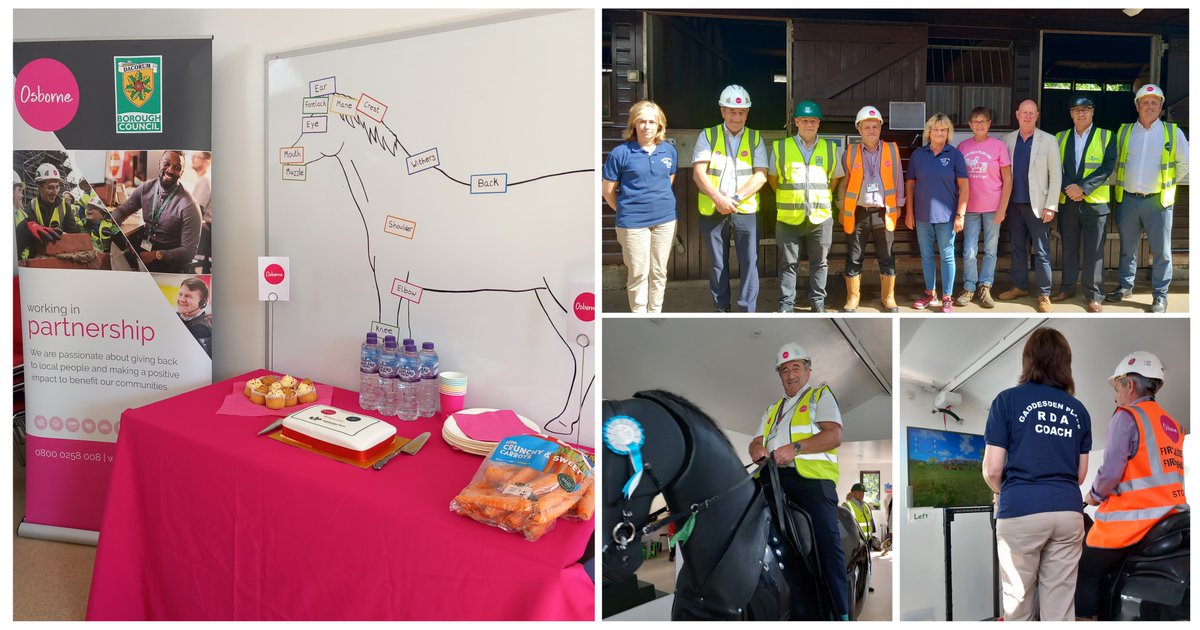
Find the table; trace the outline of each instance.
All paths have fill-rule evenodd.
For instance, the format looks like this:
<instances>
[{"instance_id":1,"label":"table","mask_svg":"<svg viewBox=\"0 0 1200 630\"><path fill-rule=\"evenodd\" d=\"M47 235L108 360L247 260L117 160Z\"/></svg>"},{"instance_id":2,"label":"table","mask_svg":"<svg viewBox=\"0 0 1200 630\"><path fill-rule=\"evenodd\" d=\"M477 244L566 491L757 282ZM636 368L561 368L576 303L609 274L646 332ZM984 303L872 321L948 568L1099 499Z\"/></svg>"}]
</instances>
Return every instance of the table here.
<instances>
[{"instance_id":1,"label":"table","mask_svg":"<svg viewBox=\"0 0 1200 630\"><path fill-rule=\"evenodd\" d=\"M272 419L214 414L235 382L270 373L260 370L123 413L110 487L103 517L87 613L88 620L594 620L594 584L578 561L591 541L595 523L559 520L554 529L535 543L450 512L449 501L468 483L483 459L453 449L441 439L441 418L403 422L391 417L401 436L412 437L429 430L432 436L417 456L400 455L379 472L350 466L255 434ZM335 388L333 406L361 412L355 392Z\"/></svg>"}]
</instances>

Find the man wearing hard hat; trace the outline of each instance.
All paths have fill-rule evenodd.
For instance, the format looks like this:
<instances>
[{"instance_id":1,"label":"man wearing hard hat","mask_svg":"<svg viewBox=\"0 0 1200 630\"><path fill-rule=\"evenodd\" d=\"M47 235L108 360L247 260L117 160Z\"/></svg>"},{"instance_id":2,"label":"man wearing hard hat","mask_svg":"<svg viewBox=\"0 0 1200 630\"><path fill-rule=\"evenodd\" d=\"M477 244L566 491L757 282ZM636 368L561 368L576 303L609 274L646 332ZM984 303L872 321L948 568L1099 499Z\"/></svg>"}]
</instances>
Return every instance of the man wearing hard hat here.
<instances>
[{"instance_id":1,"label":"man wearing hard hat","mask_svg":"<svg viewBox=\"0 0 1200 630\"><path fill-rule=\"evenodd\" d=\"M1076 617L1091 618L1099 614L1101 581L1106 574L1122 562L1136 543L1162 518L1188 509L1184 492L1183 428L1155 402L1155 395L1165 382L1165 370L1159 358L1150 352L1136 351L1121 359L1109 380L1117 407L1109 424L1103 460L1084 502L1098 507L1093 524L1086 537L1079 569L1076 596Z\"/></svg>"},{"instance_id":2,"label":"man wearing hard hat","mask_svg":"<svg viewBox=\"0 0 1200 630\"><path fill-rule=\"evenodd\" d=\"M882 308L888 312L899 312L894 297L896 273L893 251L894 233L900 209L905 203L904 175L897 143L881 142L882 116L878 108L868 105L859 110L855 122L862 142L849 146L838 166L849 176L840 180L837 194L841 208L841 222L843 230L849 237L845 273L847 298L843 312L855 312L860 301L861 273L868 239L873 239L880 270Z\"/></svg>"},{"instance_id":3,"label":"man wearing hard hat","mask_svg":"<svg viewBox=\"0 0 1200 630\"><path fill-rule=\"evenodd\" d=\"M842 439L842 420L836 399L826 384L810 387L812 358L805 348L795 343L785 343L775 356L776 370L784 391L784 397L771 405L763 415L758 434L749 444L749 454L755 462L771 455L780 467L780 481L784 494L807 512L812 522L820 563L838 613L843 620L848 619L848 590L837 515L836 486L839 476L837 449Z\"/></svg>"},{"instance_id":4,"label":"man wearing hard hat","mask_svg":"<svg viewBox=\"0 0 1200 630\"><path fill-rule=\"evenodd\" d=\"M1160 121L1165 96L1156 84L1146 84L1135 93L1135 107L1139 115L1136 122L1121 125L1117 133L1117 159L1115 180L1116 218L1120 241L1120 258L1118 268L1119 286L1105 297L1105 301L1118 302L1132 295L1137 264L1136 258L1142 230L1146 233L1152 257L1152 282L1153 300L1150 312L1161 313L1167 310L1167 294L1172 276L1171 236L1175 195L1178 182L1188 174L1188 141L1177 124Z\"/></svg>"},{"instance_id":5,"label":"man wearing hard hat","mask_svg":"<svg viewBox=\"0 0 1200 630\"><path fill-rule=\"evenodd\" d=\"M33 257L35 243L45 245L58 241L62 233L77 233L82 231L75 210L61 194L63 179L58 168L50 163L43 163L37 168L35 179L38 189L38 195L32 199L19 211L15 212L16 247L20 261Z\"/></svg>"},{"instance_id":6,"label":"man wearing hard hat","mask_svg":"<svg viewBox=\"0 0 1200 630\"><path fill-rule=\"evenodd\" d=\"M839 180L844 174L837 145L831 140L817 137L822 114L821 109L815 102L806 100L796 105L793 114L798 133L794 137L780 139L773 143L767 179L776 193L777 216L776 237L778 252L778 275L781 293L778 312L789 313L793 311L796 294L796 272L802 252L806 252L809 263L809 300L813 312L825 312L827 257L832 244L833 193Z\"/></svg>"},{"instance_id":7,"label":"man wearing hard hat","mask_svg":"<svg viewBox=\"0 0 1200 630\"><path fill-rule=\"evenodd\" d=\"M731 311L731 294L728 265L730 231L734 237L741 279L737 304L744 312L755 312L759 288L759 280L757 267L758 191L765 182L768 163L767 150L758 131L745 128L751 102L747 91L739 85L730 85L722 91L719 101L723 124L705 129L699 134L693 154L693 178L699 189L698 200L701 233L708 241L712 262L710 274L710 289L716 312Z\"/></svg>"},{"instance_id":8,"label":"man wearing hard hat","mask_svg":"<svg viewBox=\"0 0 1200 630\"><path fill-rule=\"evenodd\" d=\"M1082 250L1082 281L1084 296L1089 312L1102 312L1103 255L1110 189L1108 181L1117 161L1116 145L1112 132L1093 126L1094 104L1091 98L1081 95L1070 99L1069 111L1074 127L1056 134L1063 171L1059 203L1058 228L1063 240L1062 263L1062 278L1059 291L1050 297L1052 302L1061 302L1074 297L1076 280L1080 274L1080 255Z\"/></svg>"}]
</instances>

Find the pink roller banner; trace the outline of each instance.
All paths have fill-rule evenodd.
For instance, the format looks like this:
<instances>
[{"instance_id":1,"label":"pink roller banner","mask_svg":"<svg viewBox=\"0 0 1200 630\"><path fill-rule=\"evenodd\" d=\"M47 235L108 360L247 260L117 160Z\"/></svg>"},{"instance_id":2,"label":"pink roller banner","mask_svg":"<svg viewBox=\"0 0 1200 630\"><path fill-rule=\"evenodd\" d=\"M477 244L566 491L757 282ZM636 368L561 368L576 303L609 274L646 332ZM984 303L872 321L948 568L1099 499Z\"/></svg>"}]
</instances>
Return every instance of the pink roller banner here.
<instances>
[{"instance_id":1,"label":"pink roller banner","mask_svg":"<svg viewBox=\"0 0 1200 630\"><path fill-rule=\"evenodd\" d=\"M13 194L17 308L20 312L26 440L26 505L20 535L79 540L75 534L99 531L123 411L211 383L213 338L212 205L211 149L212 39L14 42Z\"/></svg>"}]
</instances>

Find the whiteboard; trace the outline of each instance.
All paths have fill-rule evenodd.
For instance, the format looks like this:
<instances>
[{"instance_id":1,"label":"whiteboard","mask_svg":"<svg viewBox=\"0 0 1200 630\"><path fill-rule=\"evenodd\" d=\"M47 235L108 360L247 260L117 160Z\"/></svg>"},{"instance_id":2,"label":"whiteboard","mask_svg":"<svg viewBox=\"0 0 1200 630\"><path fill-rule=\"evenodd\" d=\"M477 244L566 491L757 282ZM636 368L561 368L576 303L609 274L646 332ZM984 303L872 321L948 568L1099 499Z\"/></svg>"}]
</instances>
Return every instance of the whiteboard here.
<instances>
[{"instance_id":1,"label":"whiteboard","mask_svg":"<svg viewBox=\"0 0 1200 630\"><path fill-rule=\"evenodd\" d=\"M548 435L594 447L594 293L596 253L595 38L594 12L519 12L392 36L266 56L267 255L290 257L290 301L272 304L269 331L272 368L358 390L358 347L368 329L399 331L396 337L435 342L443 370L468 374L467 406L512 409L540 424Z\"/></svg>"}]
</instances>

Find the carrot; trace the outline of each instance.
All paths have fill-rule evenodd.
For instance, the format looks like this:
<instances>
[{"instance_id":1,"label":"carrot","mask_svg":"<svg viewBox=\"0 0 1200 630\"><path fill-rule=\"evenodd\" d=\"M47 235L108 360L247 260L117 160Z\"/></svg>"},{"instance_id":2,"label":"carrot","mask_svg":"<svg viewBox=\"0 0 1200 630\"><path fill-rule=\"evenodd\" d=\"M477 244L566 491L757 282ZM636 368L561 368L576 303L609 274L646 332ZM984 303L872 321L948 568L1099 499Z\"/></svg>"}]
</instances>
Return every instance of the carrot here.
<instances>
[{"instance_id":1,"label":"carrot","mask_svg":"<svg viewBox=\"0 0 1200 630\"><path fill-rule=\"evenodd\" d=\"M455 499L462 503L484 507L491 507L512 512L520 511L529 509L531 502L527 499L513 495L504 495L475 493L458 495Z\"/></svg>"}]
</instances>

